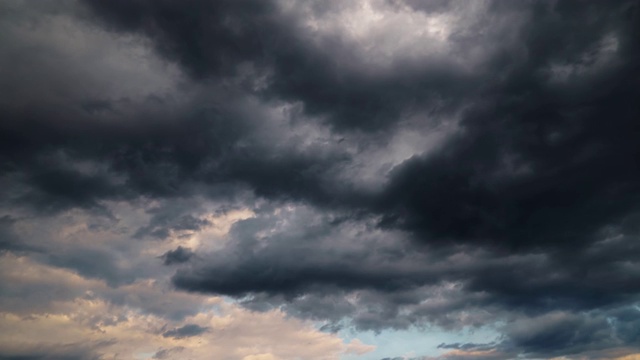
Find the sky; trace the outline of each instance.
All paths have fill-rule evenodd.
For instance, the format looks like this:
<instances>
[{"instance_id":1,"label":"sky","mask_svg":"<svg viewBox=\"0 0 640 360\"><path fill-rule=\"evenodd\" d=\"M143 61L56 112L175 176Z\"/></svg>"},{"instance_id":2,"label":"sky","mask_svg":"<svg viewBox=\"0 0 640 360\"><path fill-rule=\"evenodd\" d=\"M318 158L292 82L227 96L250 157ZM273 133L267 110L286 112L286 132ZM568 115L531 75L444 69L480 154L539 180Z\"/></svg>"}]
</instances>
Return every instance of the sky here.
<instances>
[{"instance_id":1,"label":"sky","mask_svg":"<svg viewBox=\"0 0 640 360\"><path fill-rule=\"evenodd\" d=\"M640 1L386 0L2 0L0 6L0 360L214 359L231 360L408 360L594 359L640 360Z\"/></svg>"}]
</instances>

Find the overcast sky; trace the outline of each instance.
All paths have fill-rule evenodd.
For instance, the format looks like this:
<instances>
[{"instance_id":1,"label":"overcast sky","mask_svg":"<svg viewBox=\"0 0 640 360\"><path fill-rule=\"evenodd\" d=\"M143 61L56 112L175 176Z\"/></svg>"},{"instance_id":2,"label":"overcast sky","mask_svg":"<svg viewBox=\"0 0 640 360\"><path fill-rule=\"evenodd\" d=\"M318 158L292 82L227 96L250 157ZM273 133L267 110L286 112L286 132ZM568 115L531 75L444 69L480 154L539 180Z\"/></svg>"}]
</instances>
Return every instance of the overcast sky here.
<instances>
[{"instance_id":1,"label":"overcast sky","mask_svg":"<svg viewBox=\"0 0 640 360\"><path fill-rule=\"evenodd\" d=\"M91 359L356 360L640 359L640 5L639 1L385 0L2 0L0 10L0 359L87 360Z\"/></svg>"}]
</instances>

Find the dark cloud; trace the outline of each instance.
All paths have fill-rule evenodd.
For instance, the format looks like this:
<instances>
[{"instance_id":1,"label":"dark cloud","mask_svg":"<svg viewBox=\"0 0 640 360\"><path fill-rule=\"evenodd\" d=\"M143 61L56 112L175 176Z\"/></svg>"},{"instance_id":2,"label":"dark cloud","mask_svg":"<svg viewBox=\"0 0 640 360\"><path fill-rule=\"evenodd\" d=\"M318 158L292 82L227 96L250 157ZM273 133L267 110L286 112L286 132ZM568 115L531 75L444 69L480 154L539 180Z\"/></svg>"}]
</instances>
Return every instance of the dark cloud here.
<instances>
[{"instance_id":1,"label":"dark cloud","mask_svg":"<svg viewBox=\"0 0 640 360\"><path fill-rule=\"evenodd\" d=\"M491 74L469 74L445 59L438 58L425 64L411 60L401 60L393 64L390 72L383 72L365 65L359 71L343 65L349 62L360 62L359 55L354 53L352 44L339 36L311 34L297 14L284 11L274 2L217 2L213 4L197 1L179 5L175 3L85 1L98 17L114 30L141 33L151 38L159 52L168 58L179 63L195 78L238 78L263 98L302 102L307 115L324 117L336 129L374 131L387 128L412 112L424 110L452 111L483 85L483 78ZM297 6L318 16L342 9L338 2L322 10L317 5ZM493 39L464 39L476 43ZM464 50L456 48L455 52Z\"/></svg>"},{"instance_id":2,"label":"dark cloud","mask_svg":"<svg viewBox=\"0 0 640 360\"><path fill-rule=\"evenodd\" d=\"M229 245L214 254L202 254L201 259L178 271L173 279L175 285L185 290L242 297L244 306L257 310L274 308L283 304L290 313L333 321L330 326L338 326L342 318L349 317L356 326L363 329L406 328L425 320L447 327L455 327L461 312L478 311L477 317L467 317L468 325L480 325L503 313L504 308L533 315L555 310L592 310L600 307L627 303L637 298L638 273L625 273L623 263L633 264L635 257L635 237L605 240L572 255L570 260L563 254L556 255L543 253L505 256L473 247L460 247L444 250L437 248L423 248L419 251L400 233L375 234L375 222L371 221L366 228L358 221L346 221L336 224L334 215L321 215L300 209L287 213L269 213L236 223L232 229ZM621 246L628 251L625 255L617 253L614 262L606 254ZM348 302L343 298L354 291L358 293L358 302ZM423 301L436 295L446 300L432 304ZM342 250L335 246L348 240L351 247ZM290 225L282 228L283 221ZM361 234L354 237L355 229Z\"/></svg>"},{"instance_id":3,"label":"dark cloud","mask_svg":"<svg viewBox=\"0 0 640 360\"><path fill-rule=\"evenodd\" d=\"M167 252L161 256L165 265L170 265L183 263L187 262L194 256L194 252L188 248L185 248L179 245L175 250L171 250Z\"/></svg>"},{"instance_id":4,"label":"dark cloud","mask_svg":"<svg viewBox=\"0 0 640 360\"><path fill-rule=\"evenodd\" d=\"M153 357L153 359L170 359L174 354L179 353L184 350L184 347L173 347L175 348L165 349L161 349L156 352Z\"/></svg>"},{"instance_id":5,"label":"dark cloud","mask_svg":"<svg viewBox=\"0 0 640 360\"><path fill-rule=\"evenodd\" d=\"M171 269L159 265L158 255L166 265L182 264L171 280L179 290L226 295L252 310L282 309L295 316L325 321L328 332L350 326L365 330L434 325L452 330L500 323L502 338L490 344L458 343L439 346L460 353L483 352L479 358L582 356L596 358L611 348L639 349L636 305L640 297L639 244L640 184L639 62L640 7L636 1L600 2L539 2L487 1L475 5L462 1L373 1L367 9L385 14L383 23L362 12L364 7L342 2L217 1L85 0L76 4L27 6L5 3L1 12L0 107L4 120L0 124L0 251L29 254L39 262L72 270L84 277L104 280L114 289ZM132 240L111 249L74 240L58 246L20 221L88 213L111 220L94 228ZM256 215L234 223L224 242L188 248L172 243L149 256L161 270L126 256L153 239L155 244L195 234L216 223L207 216L224 208L249 209ZM128 228L120 225L115 205L139 209L125 216L147 216ZM208 330L193 324L164 332L165 337L197 336ZM175 349L159 349L155 358L166 358ZM348 30L340 16L354 20ZM133 302L122 294L112 301ZM73 47L66 39L83 38Z\"/></svg>"},{"instance_id":6,"label":"dark cloud","mask_svg":"<svg viewBox=\"0 0 640 360\"><path fill-rule=\"evenodd\" d=\"M574 354L587 353L591 351L624 346L637 346L640 339L636 331L629 331L629 327L635 327L640 317L640 311L635 308L622 308L609 313L595 314L555 313L550 313L536 318L517 321L507 327L508 340L505 341L505 345L514 347L533 356L547 356L555 354Z\"/></svg>"},{"instance_id":7,"label":"dark cloud","mask_svg":"<svg viewBox=\"0 0 640 360\"><path fill-rule=\"evenodd\" d=\"M594 240L593 234L603 227L623 220L628 214L637 210L637 201L632 194L637 192L639 174L632 164L639 153L635 143L637 107L628 105L638 96L637 87L618 86L629 76L637 76L637 55L627 36L629 23L619 9L613 10L603 23L565 21L563 16L589 17L579 7L558 6L559 17L555 18L543 11L535 15L561 35L552 39L534 22L522 40L531 53L530 59L507 71L507 79L485 95L486 100L463 119L464 133L450 141L439 155L412 158L394 170L382 204L382 212L388 222L421 232L428 241L454 241L495 242L498 246L525 247L571 247ZM602 50L602 38L613 31L620 31L619 52L631 52L617 63L573 84L553 85L543 72L556 61L569 62L568 67L576 66L564 51L563 42L571 43L577 57ZM601 121L605 118L610 119L605 126Z\"/></svg>"},{"instance_id":8,"label":"dark cloud","mask_svg":"<svg viewBox=\"0 0 640 360\"><path fill-rule=\"evenodd\" d=\"M6 355L0 354L0 359L5 360L43 360L47 359L56 360L77 360L98 359L98 357L88 357L81 355L69 354L71 355L56 355L45 353L33 353L35 354Z\"/></svg>"},{"instance_id":9,"label":"dark cloud","mask_svg":"<svg viewBox=\"0 0 640 360\"><path fill-rule=\"evenodd\" d=\"M174 338L179 339L196 336L200 335L208 331L208 327L202 327L198 325L194 324L188 324L181 327L166 331L163 334L164 337L170 337Z\"/></svg>"},{"instance_id":10,"label":"dark cloud","mask_svg":"<svg viewBox=\"0 0 640 360\"><path fill-rule=\"evenodd\" d=\"M154 216L150 224L139 229L134 235L137 239L146 236L151 236L156 238L165 239L170 235L172 231L196 231L209 224L209 222L205 219L198 219L190 215L180 215L176 218L168 219L162 216Z\"/></svg>"},{"instance_id":11,"label":"dark cloud","mask_svg":"<svg viewBox=\"0 0 640 360\"><path fill-rule=\"evenodd\" d=\"M88 278L104 279L110 286L116 286L131 283L136 279L136 274L125 266L120 265L121 259L119 255L105 249L86 247L78 247L65 252L63 251L49 255L45 259L46 262L55 266L71 269Z\"/></svg>"},{"instance_id":12,"label":"dark cloud","mask_svg":"<svg viewBox=\"0 0 640 360\"><path fill-rule=\"evenodd\" d=\"M517 319L506 326L503 338L499 341L484 344L466 343L440 344L437 348L458 351L453 355L440 357L446 359L459 357L471 359L490 358L494 357L501 358L508 357L520 353L528 358L532 358L579 355L579 358L591 359L610 358L604 351L617 348L627 349L637 347L639 339L638 332L629 328L635 327L640 315L640 311L635 307L624 307L603 311L597 311L589 313L559 312L551 312L538 317L525 317Z\"/></svg>"},{"instance_id":13,"label":"dark cloud","mask_svg":"<svg viewBox=\"0 0 640 360\"><path fill-rule=\"evenodd\" d=\"M75 207L94 208L101 208L97 200L105 198L116 199L126 196L128 191L120 185L111 183L108 175L100 172L87 174L68 168L64 164L56 163L47 163L43 162L36 164L39 169L31 173L26 181L36 190L28 194L19 201L32 203L34 207L42 211L53 211Z\"/></svg>"},{"instance_id":14,"label":"dark cloud","mask_svg":"<svg viewBox=\"0 0 640 360\"><path fill-rule=\"evenodd\" d=\"M5 360L43 360L47 359L56 360L98 360L101 356L94 351L110 343L108 341L104 341L87 344L82 344L76 343L52 345L44 345L46 344L37 345L30 349L18 349L10 351L0 350L0 359Z\"/></svg>"},{"instance_id":15,"label":"dark cloud","mask_svg":"<svg viewBox=\"0 0 640 360\"><path fill-rule=\"evenodd\" d=\"M456 343L448 344L442 343L437 347L440 349L452 349L468 351L472 351L476 350L481 351L494 349L496 345L494 342L484 344L470 343Z\"/></svg>"},{"instance_id":16,"label":"dark cloud","mask_svg":"<svg viewBox=\"0 0 640 360\"><path fill-rule=\"evenodd\" d=\"M198 0L188 2L181 6L170 1L157 3L142 0L133 2L119 1L113 2L85 1L104 22L106 26L118 30L141 32L153 40L159 52L168 57L186 65L195 76L226 74L235 71L237 66L244 61L250 61L262 54L264 50L263 44L270 36L275 36L261 30L261 25L273 30L276 18L272 15L273 6L270 2L252 1L235 2L231 1L224 1L212 3Z\"/></svg>"},{"instance_id":17,"label":"dark cloud","mask_svg":"<svg viewBox=\"0 0 640 360\"><path fill-rule=\"evenodd\" d=\"M0 253L8 251L17 251L30 249L27 245L20 241L20 238L14 233L13 229L13 225L17 220L7 215L3 215L5 216L0 217Z\"/></svg>"},{"instance_id":18,"label":"dark cloud","mask_svg":"<svg viewBox=\"0 0 640 360\"><path fill-rule=\"evenodd\" d=\"M153 40L161 54L180 63L197 77L236 77L238 65L247 62L271 74L264 94L302 103L307 114L331 114L335 126L376 127L379 122L399 122L413 101L442 114L445 109L428 105L433 93L456 109L466 102L471 104L463 114L461 133L450 140L438 154L413 157L390 173L389 184L380 195L368 201L352 196L331 203L344 206L374 205L368 210L380 213L386 226L398 226L418 232L429 241L488 242L516 248L538 246L572 246L577 242L594 242L593 233L637 209L638 200L629 195L637 192L639 174L633 165L638 153L636 143L638 108L630 105L638 96L637 87L618 86L627 78L637 77L637 53L631 35L637 24L633 3L575 5L543 3L513 5L503 1L495 2L488 11L529 19L518 24L518 40L514 47L487 54L489 60L478 72L468 76L448 63L428 62L420 67L406 66L395 68L385 77L339 68L330 63L349 50L342 48L345 39L321 39L323 46L315 49L305 37L307 32L299 30L300 40L291 35L300 21L283 21L287 15L274 4L203 3L196 1L180 5L169 2L113 2L87 1L97 15L115 29L143 34ZM229 162L217 169L212 180L245 181L262 196L284 196L320 203L343 196L326 190L321 175L332 167L327 163L294 154L278 159L233 154ZM452 46L495 41L496 34L475 37L466 33L451 35ZM490 18L481 18L475 26L484 29L490 26ZM184 168L182 159L169 159L169 163ZM170 154L181 155L179 147ZM434 8L447 7L434 2Z\"/></svg>"},{"instance_id":19,"label":"dark cloud","mask_svg":"<svg viewBox=\"0 0 640 360\"><path fill-rule=\"evenodd\" d=\"M179 287L196 291L213 292L227 295L240 296L251 292L277 294L298 295L315 286L334 286L341 289L374 288L387 291L393 291L430 282L428 271L397 270L398 265L390 261L389 256L381 249L380 259L377 254L364 252L360 246L368 240L374 243L376 239L368 239L352 238L353 242L360 242L354 251L327 250L329 240L343 241L341 232L349 230L353 223L345 222L341 226L333 222L335 217L315 214L306 208L287 214L267 213L260 217L240 221L234 224L230 234L233 239L226 248L203 261L190 267L179 270L173 281ZM284 218L291 222L290 226L275 232L274 229ZM272 233L268 238L260 238L260 233ZM385 240L378 239L383 247ZM311 253L316 253L312 258L307 256ZM304 263L298 260L306 257ZM285 251L289 256L283 257Z\"/></svg>"}]
</instances>

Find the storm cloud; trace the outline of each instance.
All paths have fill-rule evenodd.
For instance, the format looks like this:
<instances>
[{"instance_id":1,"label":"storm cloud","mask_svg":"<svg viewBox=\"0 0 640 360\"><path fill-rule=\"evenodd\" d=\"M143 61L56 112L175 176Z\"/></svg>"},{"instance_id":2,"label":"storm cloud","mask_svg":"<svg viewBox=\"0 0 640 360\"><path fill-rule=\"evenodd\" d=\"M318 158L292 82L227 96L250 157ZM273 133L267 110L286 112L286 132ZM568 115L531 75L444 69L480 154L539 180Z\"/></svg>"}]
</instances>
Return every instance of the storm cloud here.
<instances>
[{"instance_id":1,"label":"storm cloud","mask_svg":"<svg viewBox=\"0 0 640 360\"><path fill-rule=\"evenodd\" d=\"M16 316L38 317L45 312L79 320L93 332L91 347L52 343L19 347L0 342L0 356L38 358L45 348L60 349L60 359L116 354L109 337L100 335L137 316L157 317L145 330L158 347L143 351L158 359L193 354L187 338L219 337L213 315L225 298L229 313L287 317L316 324L327 344L343 332L426 331L493 331L495 339L443 341L432 349L411 350L397 359L613 358L640 352L640 141L640 46L640 4L636 1L414 1L410 0L332 1L77 0L31 4L14 0L0 4L0 187L0 252L7 282L24 282L17 288L0 286L0 308L7 324ZM122 313L109 319L70 311L70 302L118 308ZM336 354L365 354L372 350L362 343L346 342L341 347L317 347ZM288 347L279 353L234 353L236 357L294 358ZM48 270L65 278L47 285L42 282ZM57 290L50 300L42 299L42 288ZM238 339L238 350L251 348Z\"/></svg>"}]
</instances>

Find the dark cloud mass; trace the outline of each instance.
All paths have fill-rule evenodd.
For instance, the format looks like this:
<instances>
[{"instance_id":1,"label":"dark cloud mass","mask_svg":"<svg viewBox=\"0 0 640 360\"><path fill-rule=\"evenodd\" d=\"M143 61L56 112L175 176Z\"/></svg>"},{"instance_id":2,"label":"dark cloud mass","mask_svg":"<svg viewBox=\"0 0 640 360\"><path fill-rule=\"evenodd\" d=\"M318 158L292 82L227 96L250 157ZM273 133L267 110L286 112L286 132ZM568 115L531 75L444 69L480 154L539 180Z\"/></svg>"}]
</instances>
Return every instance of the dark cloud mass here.
<instances>
[{"instance_id":1,"label":"dark cloud mass","mask_svg":"<svg viewBox=\"0 0 640 360\"><path fill-rule=\"evenodd\" d=\"M175 264L184 263L190 260L194 255L193 251L187 248L181 247L183 246L178 246L175 250L171 250L162 255L163 263L166 265L170 265Z\"/></svg>"},{"instance_id":2,"label":"dark cloud mass","mask_svg":"<svg viewBox=\"0 0 640 360\"><path fill-rule=\"evenodd\" d=\"M37 3L34 7L12 0L0 5L0 187L0 257L20 256L76 275L87 281L104 281L112 290L170 280L171 292L224 295L252 311L282 310L291 316L323 322L325 330L422 329L431 325L448 330L492 328L501 335L492 342L444 342L436 348L447 354L420 359L607 358L640 352L640 165L640 4L636 1L321 1L87 0ZM5 351L0 343L1 358L93 358L94 349L56 351L51 357L23 349ZM210 328L190 323L155 331L174 340L208 335ZM154 359L171 358L185 347L155 349ZM120 296L109 303L128 304L134 297ZM185 319L174 310L167 309L167 317ZM154 302L149 313L163 312ZM8 289L0 297L15 298Z\"/></svg>"}]
</instances>

